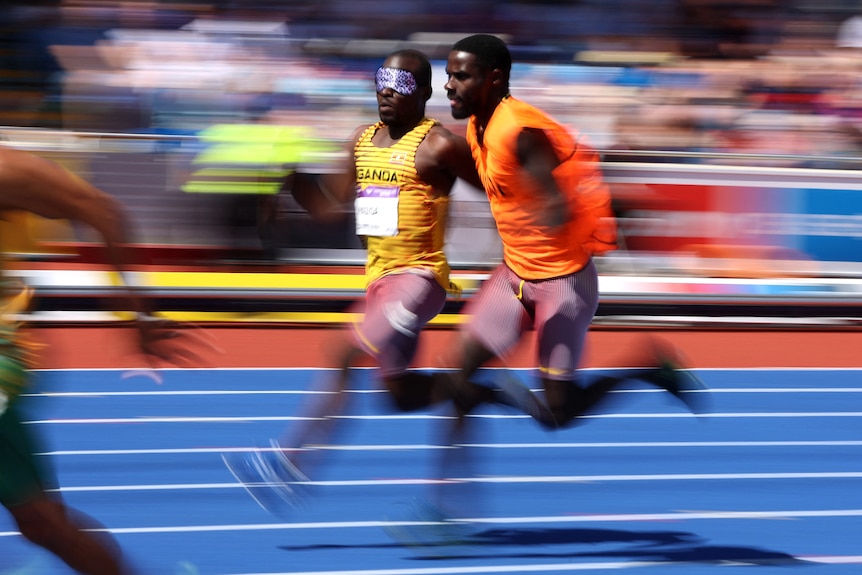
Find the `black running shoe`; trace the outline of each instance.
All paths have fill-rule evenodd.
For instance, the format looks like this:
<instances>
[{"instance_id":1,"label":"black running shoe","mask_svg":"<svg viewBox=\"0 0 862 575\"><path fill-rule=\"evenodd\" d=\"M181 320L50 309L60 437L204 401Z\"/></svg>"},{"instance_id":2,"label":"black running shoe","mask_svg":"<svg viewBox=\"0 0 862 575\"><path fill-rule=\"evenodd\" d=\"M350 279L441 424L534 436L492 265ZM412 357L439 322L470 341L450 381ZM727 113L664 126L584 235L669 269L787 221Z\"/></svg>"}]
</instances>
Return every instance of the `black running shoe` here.
<instances>
[{"instance_id":1,"label":"black running shoe","mask_svg":"<svg viewBox=\"0 0 862 575\"><path fill-rule=\"evenodd\" d=\"M708 392L706 385L693 373L687 369L683 369L672 359L665 357L660 359L659 367L651 370L644 376L645 380L667 391L686 405L693 414L703 413L707 411L704 393Z\"/></svg>"}]
</instances>

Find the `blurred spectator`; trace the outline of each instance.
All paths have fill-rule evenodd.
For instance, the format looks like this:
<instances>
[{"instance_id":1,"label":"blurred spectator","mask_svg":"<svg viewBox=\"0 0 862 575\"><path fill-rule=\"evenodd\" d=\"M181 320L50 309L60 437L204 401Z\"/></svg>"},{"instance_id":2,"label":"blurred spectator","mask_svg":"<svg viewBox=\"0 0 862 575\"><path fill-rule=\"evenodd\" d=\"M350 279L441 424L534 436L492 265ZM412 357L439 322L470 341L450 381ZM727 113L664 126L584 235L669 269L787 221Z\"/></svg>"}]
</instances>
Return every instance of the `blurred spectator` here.
<instances>
[{"instance_id":1,"label":"blurred spectator","mask_svg":"<svg viewBox=\"0 0 862 575\"><path fill-rule=\"evenodd\" d=\"M687 57L703 59L750 59L766 54L775 40L773 24L779 3L775 0L680 0L675 12L677 20L677 34L680 40L680 52Z\"/></svg>"},{"instance_id":2,"label":"blurred spectator","mask_svg":"<svg viewBox=\"0 0 862 575\"><path fill-rule=\"evenodd\" d=\"M519 75L525 86L565 122L604 131L615 123L617 92L622 89L640 90L645 99L664 87L696 106L704 103L684 94L683 74L658 74L658 65L669 71L688 62L750 58L767 52L780 32L795 31L780 25L792 11L774 0L611 0L604 2L450 0L355 1L335 0L312 3L238 0L182 4L155 2L113 2L90 0L67 0L57 4L50 25L40 25L39 36L53 43L52 52L64 65L66 128L117 131L155 127L205 128L214 123L243 119L249 98L271 96L275 106L301 107L307 103L335 110L350 106L367 116L370 105L362 95L368 59L380 57L377 52L462 28L465 33L480 27L509 35L517 62L559 62L559 69L546 77L538 67ZM679 57L675 60L653 60L654 66L634 66L650 59L631 55L628 62L607 63L590 85L577 79L578 67L568 64L577 53L607 49L635 53L654 50ZM697 73L708 77L726 74L718 66L701 68ZM615 139L609 134L590 134L597 143ZM799 15L800 21L817 19L816 12ZM749 87L769 92L772 86ZM685 140L673 147L687 147ZM612 65L626 66L617 72Z\"/></svg>"}]
</instances>

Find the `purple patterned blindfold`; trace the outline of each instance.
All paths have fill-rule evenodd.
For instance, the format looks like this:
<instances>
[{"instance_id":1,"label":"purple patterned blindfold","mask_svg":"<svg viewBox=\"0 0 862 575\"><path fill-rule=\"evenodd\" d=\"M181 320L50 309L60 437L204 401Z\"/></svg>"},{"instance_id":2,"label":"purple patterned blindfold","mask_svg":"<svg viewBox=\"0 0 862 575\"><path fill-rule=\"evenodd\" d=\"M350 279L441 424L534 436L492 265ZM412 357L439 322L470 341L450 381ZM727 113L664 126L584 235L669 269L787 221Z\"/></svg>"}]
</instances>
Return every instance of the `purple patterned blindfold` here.
<instances>
[{"instance_id":1,"label":"purple patterned blindfold","mask_svg":"<svg viewBox=\"0 0 862 575\"><path fill-rule=\"evenodd\" d=\"M382 92L384 89L389 88L402 95L407 96L411 95L417 90L417 83L416 79L412 73L403 69L381 67L377 71L375 76L376 88L377 92Z\"/></svg>"}]
</instances>

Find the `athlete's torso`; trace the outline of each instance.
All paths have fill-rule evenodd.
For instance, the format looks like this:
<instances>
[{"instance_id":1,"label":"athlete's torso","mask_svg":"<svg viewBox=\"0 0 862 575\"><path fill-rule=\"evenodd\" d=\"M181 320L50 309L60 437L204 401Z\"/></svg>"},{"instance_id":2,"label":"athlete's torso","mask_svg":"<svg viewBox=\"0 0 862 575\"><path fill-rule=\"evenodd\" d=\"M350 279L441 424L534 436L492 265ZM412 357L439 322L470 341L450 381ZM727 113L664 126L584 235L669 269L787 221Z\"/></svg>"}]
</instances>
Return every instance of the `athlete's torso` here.
<instances>
[{"instance_id":1,"label":"athlete's torso","mask_svg":"<svg viewBox=\"0 0 862 575\"><path fill-rule=\"evenodd\" d=\"M449 267L443 250L448 203L448 195L435 195L431 186L420 179L416 166L417 150L428 133L439 122L425 117L413 130L389 147L378 147L372 141L374 134L385 127L381 121L367 128L358 140L354 152L357 186L356 213L358 234L367 238L368 257L365 274L369 283L385 274L403 271L418 267L430 269L443 287L449 288Z\"/></svg>"},{"instance_id":2,"label":"athlete's torso","mask_svg":"<svg viewBox=\"0 0 862 575\"><path fill-rule=\"evenodd\" d=\"M538 222L539 206L543 194L530 179L524 176L517 155L517 138L522 129L528 127L540 129L547 135L562 164L553 172L561 191L569 197L574 209L578 184L578 171L574 158L577 142L567 129L540 110L515 98L506 97L497 107L485 128L481 144L477 141L475 119L471 118L467 130L467 139L488 197L492 213L502 240L505 263L523 279L546 279L576 272L586 264L590 256L581 246L577 221L572 219L559 229L551 229Z\"/></svg>"}]
</instances>

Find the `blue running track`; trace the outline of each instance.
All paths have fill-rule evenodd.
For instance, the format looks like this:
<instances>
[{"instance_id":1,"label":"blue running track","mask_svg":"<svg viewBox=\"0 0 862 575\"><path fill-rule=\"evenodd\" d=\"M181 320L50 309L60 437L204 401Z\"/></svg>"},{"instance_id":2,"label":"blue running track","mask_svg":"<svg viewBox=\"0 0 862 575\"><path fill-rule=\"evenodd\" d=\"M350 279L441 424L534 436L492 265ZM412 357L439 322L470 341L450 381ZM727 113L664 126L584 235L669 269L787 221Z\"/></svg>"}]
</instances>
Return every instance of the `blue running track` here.
<instances>
[{"instance_id":1,"label":"blue running track","mask_svg":"<svg viewBox=\"0 0 862 575\"><path fill-rule=\"evenodd\" d=\"M358 369L352 405L342 432L325 453L328 463L313 480L309 504L287 517L276 517L262 510L223 466L220 453L263 445L303 413L301 407L326 372L311 370L200 370L162 370L162 384L144 375L113 370L40 372L32 393L23 398L31 427L45 441L44 454L55 466L65 499L109 528L144 575L437 575L631 572L635 574L862 574L862 370L702 370L698 373L709 387L710 413L695 418L674 398L643 386L617 392L620 401L571 429L551 434L517 413L489 409L474 416L474 434L460 450L473 467L454 468L441 485L437 462L442 452L442 411L400 415L388 409L385 394L375 391L372 371ZM471 533L465 545L403 548L388 536L384 527L415 520L407 512L410 502L439 491L449 495L455 517L466 521ZM0 518L0 573L68 575L66 567L22 539L6 515Z\"/></svg>"}]
</instances>

